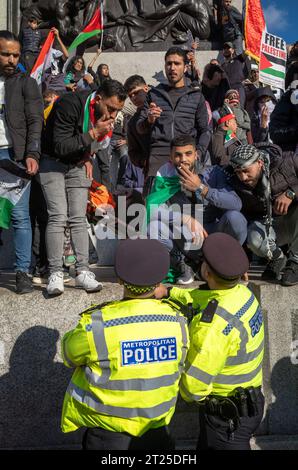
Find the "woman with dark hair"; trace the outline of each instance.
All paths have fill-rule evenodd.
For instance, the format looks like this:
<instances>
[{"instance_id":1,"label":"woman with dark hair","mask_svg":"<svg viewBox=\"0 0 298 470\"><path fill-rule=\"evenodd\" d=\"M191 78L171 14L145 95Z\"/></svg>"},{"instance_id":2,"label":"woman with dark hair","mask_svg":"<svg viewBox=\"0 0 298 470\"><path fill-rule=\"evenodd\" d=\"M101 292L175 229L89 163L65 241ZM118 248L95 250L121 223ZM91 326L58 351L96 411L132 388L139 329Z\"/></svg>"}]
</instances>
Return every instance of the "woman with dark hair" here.
<instances>
[{"instance_id":1,"label":"woman with dark hair","mask_svg":"<svg viewBox=\"0 0 298 470\"><path fill-rule=\"evenodd\" d=\"M101 52L100 48L90 63L87 69L88 73L93 77L94 82L96 86L97 87L101 86L104 81L107 80L111 80L109 69L109 65L102 63L98 65L96 72L93 71L93 66L97 58L101 53Z\"/></svg>"},{"instance_id":2,"label":"woman with dark hair","mask_svg":"<svg viewBox=\"0 0 298 470\"><path fill-rule=\"evenodd\" d=\"M82 56L74 56L70 61L66 68L66 75L64 81L66 88L71 91L90 90L92 85L94 81L92 76L90 74L86 73L86 69L84 60Z\"/></svg>"}]
</instances>

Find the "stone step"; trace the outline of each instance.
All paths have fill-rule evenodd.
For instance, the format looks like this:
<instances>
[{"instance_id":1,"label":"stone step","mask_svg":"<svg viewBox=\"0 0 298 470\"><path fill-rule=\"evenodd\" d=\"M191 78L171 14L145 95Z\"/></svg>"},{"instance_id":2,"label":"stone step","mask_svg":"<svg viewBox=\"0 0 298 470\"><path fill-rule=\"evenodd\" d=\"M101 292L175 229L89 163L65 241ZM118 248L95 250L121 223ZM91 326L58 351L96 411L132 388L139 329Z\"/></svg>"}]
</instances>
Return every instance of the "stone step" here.
<instances>
[{"instance_id":1,"label":"stone step","mask_svg":"<svg viewBox=\"0 0 298 470\"><path fill-rule=\"evenodd\" d=\"M124 290L116 281L112 268L103 268L93 267L98 279L105 283L102 293L88 294L69 285L65 285L65 293L60 297L48 298L44 286L39 286L30 294L19 296L14 293L14 273L0 274L0 394L1 398L0 417L0 448L69 448L80 445L81 431L66 435L62 434L59 427L61 409L63 397L72 372L62 365L60 340L65 332L75 327L79 318L79 313L94 303L100 303L121 298ZM266 348L264 366L264 393L266 400L265 415L254 445L261 448L279 446L296 445L295 439L288 444L288 436L298 435L298 358L298 311L297 307L298 296L296 287L286 288L254 281L251 285L260 300L263 309L266 327ZM198 432L197 409L195 405L188 405L180 399L171 426L173 432L178 442L195 443ZM271 436L282 436L274 441L270 440ZM269 441L263 440L262 436L268 436ZM199 283L195 283L190 287L195 287Z\"/></svg>"}]
</instances>

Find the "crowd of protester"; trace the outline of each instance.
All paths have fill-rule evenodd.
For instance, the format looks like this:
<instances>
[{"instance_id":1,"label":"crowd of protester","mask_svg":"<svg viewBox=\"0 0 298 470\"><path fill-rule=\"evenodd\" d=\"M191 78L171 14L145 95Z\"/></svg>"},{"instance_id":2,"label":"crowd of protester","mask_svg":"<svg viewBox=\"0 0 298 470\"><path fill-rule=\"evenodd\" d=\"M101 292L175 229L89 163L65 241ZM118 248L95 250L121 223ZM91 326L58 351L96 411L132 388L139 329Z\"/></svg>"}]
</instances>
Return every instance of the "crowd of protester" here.
<instances>
[{"instance_id":1,"label":"crowd of protester","mask_svg":"<svg viewBox=\"0 0 298 470\"><path fill-rule=\"evenodd\" d=\"M189 51L175 46L166 51L164 65L167 82L151 87L140 74L131 76L123 84L111 78L108 64L100 63L95 70L94 66L102 52L98 51L88 66L80 55L70 58L57 29L52 27L55 38L50 65L45 72L40 90L28 76L38 55L43 40L35 18L31 17L19 40L10 32L0 32L1 49L9 43L16 44L10 71L2 64L2 76L11 82L11 76L22 75L30 90L21 111L25 117L27 140L21 144L27 148L17 161L24 163L31 178L30 214L33 238L18 233L17 222L12 219L16 246L17 293L26 293L33 289L30 271L36 284L48 278L48 294L61 294L69 277L68 270L71 263L75 263L77 287L93 292L103 288L89 268L89 244L85 215L89 188L93 179L107 188L117 198L118 191L132 190L147 207L158 199L158 212L153 214L147 230L166 245L171 257L172 282L187 284L194 280L200 253L200 242L195 250L185 249L185 244L218 231L230 234L244 246L251 260L267 266L262 276L264 280L281 281L284 286L298 283L298 220L296 216L298 191L298 118L297 105L292 98L298 74L298 52L297 43L289 50L285 93L279 93L259 80L258 66L243 53L237 10L231 24L223 27L223 50L218 59L212 59L201 72L195 59L200 58L197 41ZM183 219L182 242L177 243L173 234L175 223L170 208L172 204L203 205L203 221L197 221L193 212L187 221ZM5 91L6 112L2 127L1 158L5 158L3 151L21 145L15 144L9 114L10 91L8 82ZM171 187L168 182L172 176L178 177L179 184ZM219 24L224 20L225 8L218 12ZM20 249L18 238L26 236L26 244ZM35 166L28 169L28 161L32 158Z\"/></svg>"},{"instance_id":2,"label":"crowd of protester","mask_svg":"<svg viewBox=\"0 0 298 470\"><path fill-rule=\"evenodd\" d=\"M94 69L102 52L98 51L88 65L80 55L70 57L57 29L52 27L55 43L40 85L30 75L43 42L37 19L31 16L19 39L10 31L0 31L0 170L18 197L0 205L0 220L5 228L13 227L15 251L16 291L20 295L32 292L34 284L47 283L47 295L61 295L71 278L70 266L75 268L75 286L89 292L99 292L103 287L89 267L96 257L92 244L97 248L97 224L114 217L116 237L128 238L117 245L114 270L124 287L123 300L92 307L82 312L79 325L63 337L62 353L65 366L77 368L65 394L61 423L63 432L71 432L82 426L87 428L83 440L83 449L174 449L174 442L167 428L173 414L179 390L183 400L199 402L200 435L196 449L250 449L249 441L262 419L265 399L261 391L264 330L261 309L251 290L247 288L249 261L263 267L262 279L287 286L298 284L298 48L298 42L289 49L285 92L274 89L260 81L257 65L243 53L242 16L229 0L214 1L214 14L222 35L223 51L200 71L198 42L194 41L189 50L174 46L167 50L164 57L165 82L152 87L140 73L130 76L122 83L110 76L109 64L101 63ZM144 208L145 219L130 227L128 213L121 210L120 195L129 204ZM189 285L196 279L207 281L200 289L181 289L159 283ZM159 338L165 321L172 338ZM129 2L124 1L125 11L129 13ZM143 4L140 0L138 10L141 15ZM7 208L12 218L4 217Z\"/></svg>"}]
</instances>

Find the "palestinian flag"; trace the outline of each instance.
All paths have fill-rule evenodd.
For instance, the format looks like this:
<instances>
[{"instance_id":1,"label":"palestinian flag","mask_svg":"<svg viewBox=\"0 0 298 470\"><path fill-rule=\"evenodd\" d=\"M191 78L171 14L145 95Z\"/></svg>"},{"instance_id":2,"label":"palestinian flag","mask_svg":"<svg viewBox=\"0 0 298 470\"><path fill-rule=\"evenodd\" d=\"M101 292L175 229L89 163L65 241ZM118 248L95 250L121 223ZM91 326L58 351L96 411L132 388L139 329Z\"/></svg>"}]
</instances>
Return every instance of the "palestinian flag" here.
<instances>
[{"instance_id":1,"label":"palestinian flag","mask_svg":"<svg viewBox=\"0 0 298 470\"><path fill-rule=\"evenodd\" d=\"M246 0L244 3L244 28L245 50L246 54L250 56L258 62L260 59L260 48L262 36L263 31L266 29L266 25L262 8L261 0Z\"/></svg>"},{"instance_id":2,"label":"palestinian flag","mask_svg":"<svg viewBox=\"0 0 298 470\"><path fill-rule=\"evenodd\" d=\"M264 30L261 47L259 69L260 77L260 81L265 84L278 88L284 89L285 82L286 68L287 57L286 44L284 40L265 31Z\"/></svg>"},{"instance_id":3,"label":"palestinian flag","mask_svg":"<svg viewBox=\"0 0 298 470\"><path fill-rule=\"evenodd\" d=\"M30 183L30 179L21 176L21 174L25 175L25 170L21 171L19 167L9 159L0 161L0 179L1 183L0 188L0 228L9 229L11 220L11 214L14 207L20 199Z\"/></svg>"},{"instance_id":4,"label":"palestinian flag","mask_svg":"<svg viewBox=\"0 0 298 470\"><path fill-rule=\"evenodd\" d=\"M174 165L170 162L168 162L159 169L155 178L153 187L150 194L146 197L147 219L147 223L149 223L151 215L152 209L157 207L167 201L179 191L181 190L180 178Z\"/></svg>"},{"instance_id":5,"label":"palestinian flag","mask_svg":"<svg viewBox=\"0 0 298 470\"><path fill-rule=\"evenodd\" d=\"M260 67L260 71L261 71L270 75L284 79L285 77L285 73L286 61L285 59L281 59L270 56L269 54L261 53Z\"/></svg>"},{"instance_id":6,"label":"palestinian flag","mask_svg":"<svg viewBox=\"0 0 298 470\"><path fill-rule=\"evenodd\" d=\"M232 144L235 140L236 138L236 134L234 133L230 130L229 129L226 133L224 144L225 147L227 147Z\"/></svg>"},{"instance_id":7,"label":"palestinian flag","mask_svg":"<svg viewBox=\"0 0 298 470\"><path fill-rule=\"evenodd\" d=\"M80 44L84 42L90 38L100 33L102 33L103 29L103 24L101 8L99 7L98 7L95 12L92 18L85 28L83 30L75 39L70 46L68 50L68 52L70 52L77 48Z\"/></svg>"},{"instance_id":8,"label":"palestinian flag","mask_svg":"<svg viewBox=\"0 0 298 470\"><path fill-rule=\"evenodd\" d=\"M86 101L84 109L83 124L83 132L86 133L94 125L95 125L96 120L94 114L94 110L93 106L95 102L95 100L96 92L94 92L90 95L89 95ZM98 138L98 141L97 150L101 149L106 149L110 144L111 139L113 134L113 130L112 128L109 132L102 137Z\"/></svg>"},{"instance_id":9,"label":"palestinian flag","mask_svg":"<svg viewBox=\"0 0 298 470\"><path fill-rule=\"evenodd\" d=\"M42 76L45 70L46 70L51 66L52 56L52 52L51 52L53 44L55 37L54 33L50 31L45 42L37 59L34 65L30 75L33 78L37 81L38 85L40 85L42 81Z\"/></svg>"}]
</instances>

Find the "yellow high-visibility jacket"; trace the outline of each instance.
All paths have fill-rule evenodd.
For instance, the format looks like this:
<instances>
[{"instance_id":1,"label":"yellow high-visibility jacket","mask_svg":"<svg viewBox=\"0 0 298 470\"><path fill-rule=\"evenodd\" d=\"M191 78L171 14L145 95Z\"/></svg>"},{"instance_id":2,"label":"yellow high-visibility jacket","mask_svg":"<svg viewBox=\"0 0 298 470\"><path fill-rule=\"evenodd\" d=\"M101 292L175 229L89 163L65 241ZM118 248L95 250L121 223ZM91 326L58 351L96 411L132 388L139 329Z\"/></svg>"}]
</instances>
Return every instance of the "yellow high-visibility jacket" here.
<instances>
[{"instance_id":1,"label":"yellow high-visibility jacket","mask_svg":"<svg viewBox=\"0 0 298 470\"><path fill-rule=\"evenodd\" d=\"M140 436L150 429L168 425L174 412L179 388L179 381L183 369L189 343L187 321L179 311L165 302L152 299L135 299L113 302L103 307L95 306L84 312L78 325L75 329L65 334L62 340L63 359L66 366L76 368L69 385L64 399L61 424L63 432L71 432L82 426L89 427L100 427L111 431L128 433L134 436Z\"/></svg>"},{"instance_id":2,"label":"yellow high-visibility jacket","mask_svg":"<svg viewBox=\"0 0 298 470\"><path fill-rule=\"evenodd\" d=\"M235 388L240 387L246 388L250 386L259 387L262 383L262 363L264 351L264 328L262 314L257 300L252 292L245 286L238 284L234 288L225 290L206 290L194 289L190 290L174 288L170 290L170 299L177 300L184 304L191 304L199 312L193 319L190 325L190 348L188 352L185 371L182 375L180 386L180 393L185 401L201 401L208 395L227 396L232 395ZM210 309L213 305L214 315L210 313ZM205 309L209 303L209 313Z\"/></svg>"}]
</instances>

